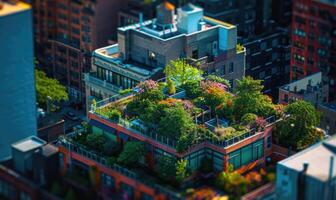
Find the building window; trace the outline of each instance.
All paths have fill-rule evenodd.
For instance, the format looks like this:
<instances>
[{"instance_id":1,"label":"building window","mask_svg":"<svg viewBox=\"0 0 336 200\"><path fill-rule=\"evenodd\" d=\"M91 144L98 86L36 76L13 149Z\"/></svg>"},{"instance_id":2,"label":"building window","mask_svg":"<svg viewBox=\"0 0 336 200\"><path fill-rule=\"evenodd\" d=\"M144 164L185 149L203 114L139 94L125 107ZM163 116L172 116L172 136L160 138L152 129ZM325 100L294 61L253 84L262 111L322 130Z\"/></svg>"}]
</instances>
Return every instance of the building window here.
<instances>
[{"instance_id":1,"label":"building window","mask_svg":"<svg viewBox=\"0 0 336 200\"><path fill-rule=\"evenodd\" d=\"M198 59L198 49L196 49L192 51L192 58L197 59Z\"/></svg>"},{"instance_id":2,"label":"building window","mask_svg":"<svg viewBox=\"0 0 336 200\"><path fill-rule=\"evenodd\" d=\"M226 71L226 68L225 63L222 68L221 73L223 75L225 75Z\"/></svg>"},{"instance_id":3,"label":"building window","mask_svg":"<svg viewBox=\"0 0 336 200\"><path fill-rule=\"evenodd\" d=\"M233 73L234 69L234 63L232 61L229 65L229 73Z\"/></svg>"},{"instance_id":4,"label":"building window","mask_svg":"<svg viewBox=\"0 0 336 200\"><path fill-rule=\"evenodd\" d=\"M297 28L294 30L294 34L301 37L305 37L306 36L306 32L301 29Z\"/></svg>"}]
</instances>

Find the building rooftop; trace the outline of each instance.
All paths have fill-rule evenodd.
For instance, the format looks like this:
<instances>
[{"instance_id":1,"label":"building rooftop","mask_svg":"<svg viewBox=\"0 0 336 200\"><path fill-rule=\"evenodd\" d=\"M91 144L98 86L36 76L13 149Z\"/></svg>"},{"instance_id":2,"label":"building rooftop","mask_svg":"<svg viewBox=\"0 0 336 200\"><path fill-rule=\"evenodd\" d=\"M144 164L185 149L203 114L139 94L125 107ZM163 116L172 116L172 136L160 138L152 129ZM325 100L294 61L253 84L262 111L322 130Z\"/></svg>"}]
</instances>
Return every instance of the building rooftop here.
<instances>
[{"instance_id":1,"label":"building rooftop","mask_svg":"<svg viewBox=\"0 0 336 200\"><path fill-rule=\"evenodd\" d=\"M322 86L322 74L323 73L320 72L316 73L301 79L285 85L281 87L280 88L280 89L291 92L298 93L302 94L307 92L314 91L316 90Z\"/></svg>"},{"instance_id":2,"label":"building rooftop","mask_svg":"<svg viewBox=\"0 0 336 200\"><path fill-rule=\"evenodd\" d=\"M279 164L294 170L298 172L303 170L303 164L307 162L308 166L306 173L309 176L313 177L322 181L328 181L330 174L330 167L333 168L332 172L331 177L336 177L336 167L335 163L336 149L336 137L334 136L324 141L314 145L313 146L298 153L278 163ZM335 158L334 159L334 164L331 164L331 157Z\"/></svg>"},{"instance_id":3,"label":"building rooftop","mask_svg":"<svg viewBox=\"0 0 336 200\"><path fill-rule=\"evenodd\" d=\"M30 151L43 146L47 143L46 142L42 140L35 136L31 136L31 137L26 138L19 141L13 144L12 143L12 148L14 148L22 152L25 152Z\"/></svg>"},{"instance_id":4,"label":"building rooftop","mask_svg":"<svg viewBox=\"0 0 336 200\"><path fill-rule=\"evenodd\" d=\"M168 13L166 17L171 18L171 22L163 25L157 22L160 20L157 18L151 20L141 21L135 24L119 28L119 31L133 30L161 40L169 40L174 38L188 35L193 34L207 30L216 28L220 27L225 29L229 29L236 28L234 25L217 20L209 17L203 16L203 9L192 4L189 3L184 6L177 9L178 15Z\"/></svg>"},{"instance_id":5,"label":"building rooftop","mask_svg":"<svg viewBox=\"0 0 336 200\"><path fill-rule=\"evenodd\" d=\"M13 3L5 1L5 2L0 3L0 17L13 14L24 11L28 10L32 7L30 5L23 2L19 1L15 3Z\"/></svg>"}]
</instances>

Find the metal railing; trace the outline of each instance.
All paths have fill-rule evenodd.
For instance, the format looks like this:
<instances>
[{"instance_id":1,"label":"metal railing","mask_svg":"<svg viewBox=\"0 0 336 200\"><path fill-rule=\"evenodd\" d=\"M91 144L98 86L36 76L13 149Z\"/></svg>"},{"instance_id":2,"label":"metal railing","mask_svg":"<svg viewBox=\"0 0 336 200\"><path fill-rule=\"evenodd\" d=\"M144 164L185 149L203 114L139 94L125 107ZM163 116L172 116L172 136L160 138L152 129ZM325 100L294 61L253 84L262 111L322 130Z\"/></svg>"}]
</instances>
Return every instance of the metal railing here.
<instances>
[{"instance_id":1,"label":"metal railing","mask_svg":"<svg viewBox=\"0 0 336 200\"><path fill-rule=\"evenodd\" d=\"M117 121L112 120L108 118L97 113L95 113L95 114L104 119L110 121L131 131L134 133L155 141L166 146L171 148L176 149L177 143L177 141L162 135L157 134L154 130L150 131L149 130L149 129L140 125L133 123L132 122L125 119L121 118ZM208 139L199 141L194 145L187 150L187 151L190 149L195 147L195 145L202 143L206 141L216 146L224 148L232 145L250 137L256 134L257 132L256 128L251 128L246 132L244 133L229 139L225 139L221 141ZM275 122L276 122L276 116L272 116L265 119L267 123L266 127L270 125Z\"/></svg>"},{"instance_id":2,"label":"metal railing","mask_svg":"<svg viewBox=\"0 0 336 200\"><path fill-rule=\"evenodd\" d=\"M70 136L60 136L59 140L58 141L58 145L60 145L64 147L68 150L72 152L74 152L98 163L105 167L107 167L129 178L154 189L157 193L162 193L169 197L169 199L181 199L181 195L177 192L175 192L152 181L145 179L139 177L142 177L137 174L137 173L130 170L115 163L111 164L108 163L107 158L103 155L88 149L85 146L74 141L71 137L75 136L75 134L73 134L69 137Z\"/></svg>"},{"instance_id":3,"label":"metal railing","mask_svg":"<svg viewBox=\"0 0 336 200\"><path fill-rule=\"evenodd\" d=\"M95 73L85 73L84 76L84 81L89 83L97 85L112 91L115 92L119 92L122 88L123 87L116 86L110 83L105 80L102 80L96 77Z\"/></svg>"}]
</instances>

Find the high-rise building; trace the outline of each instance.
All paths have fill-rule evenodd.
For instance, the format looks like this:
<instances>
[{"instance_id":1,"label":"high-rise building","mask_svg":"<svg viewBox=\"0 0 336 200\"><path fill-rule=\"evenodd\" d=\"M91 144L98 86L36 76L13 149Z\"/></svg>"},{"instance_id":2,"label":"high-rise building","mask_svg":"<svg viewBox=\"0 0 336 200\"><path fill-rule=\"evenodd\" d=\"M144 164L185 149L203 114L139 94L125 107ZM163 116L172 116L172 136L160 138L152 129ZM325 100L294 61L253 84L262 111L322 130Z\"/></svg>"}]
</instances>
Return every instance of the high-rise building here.
<instances>
[{"instance_id":1,"label":"high-rise building","mask_svg":"<svg viewBox=\"0 0 336 200\"><path fill-rule=\"evenodd\" d=\"M0 159L10 155L10 144L18 140L37 133L36 104L34 68L34 64L32 20L32 11L30 5L19 1L5 1L0 4L0 64L1 68L0 73L1 77L0 84L0 92L1 96L0 101Z\"/></svg>"},{"instance_id":2,"label":"high-rise building","mask_svg":"<svg viewBox=\"0 0 336 200\"><path fill-rule=\"evenodd\" d=\"M38 67L46 71L48 75L58 79L63 85L67 86L71 101L81 102L85 98L81 95L84 90L84 85L82 81L82 73L89 71L91 64L91 54L93 50L106 45L112 36L116 34L118 20L118 12L123 4L123 0L107 0L85 1L75 0L71 1L65 0L52 0L48 1L42 0L31 1L33 2L35 44L35 51L38 62Z\"/></svg>"},{"instance_id":3,"label":"high-rise building","mask_svg":"<svg viewBox=\"0 0 336 200\"><path fill-rule=\"evenodd\" d=\"M177 16L175 13L175 6L167 2L156 7L159 14L156 19L142 21L139 23L128 26L122 27L118 29L118 44L94 50L92 62L92 73L85 74L86 88L86 93L88 97L93 96L96 100L105 99L118 93L120 89L126 89L134 87L140 82L150 78L154 79L163 77L157 76L170 61L182 58L186 58L190 64L197 66L203 70L205 74L216 74L228 80L234 89L236 85L235 79L240 79L244 76L245 66L245 48L241 46L237 48L237 28L236 26L203 16L203 9L190 4L177 9ZM92 102L88 101L88 105Z\"/></svg>"},{"instance_id":4,"label":"high-rise building","mask_svg":"<svg viewBox=\"0 0 336 200\"><path fill-rule=\"evenodd\" d=\"M292 31L291 38L292 38L291 61L291 70L290 77L292 81L299 79L315 72L322 71L324 82L329 84L329 100L334 100L336 97L336 2L333 0L295 0L293 4Z\"/></svg>"}]
</instances>

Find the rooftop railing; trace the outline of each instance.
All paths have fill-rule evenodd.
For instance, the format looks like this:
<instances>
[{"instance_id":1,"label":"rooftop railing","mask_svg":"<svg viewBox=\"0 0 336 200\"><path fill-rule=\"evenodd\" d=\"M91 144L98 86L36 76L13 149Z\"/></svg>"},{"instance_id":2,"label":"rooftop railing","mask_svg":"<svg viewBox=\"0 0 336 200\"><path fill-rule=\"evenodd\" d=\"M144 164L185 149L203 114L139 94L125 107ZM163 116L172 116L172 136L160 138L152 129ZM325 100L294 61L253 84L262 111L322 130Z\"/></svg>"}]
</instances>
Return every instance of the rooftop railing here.
<instances>
[{"instance_id":1,"label":"rooftop railing","mask_svg":"<svg viewBox=\"0 0 336 200\"><path fill-rule=\"evenodd\" d=\"M62 146L69 150L96 162L105 167L107 167L129 178L145 185L151 188L155 189L156 192L165 194L169 199L182 199L180 194L177 192L171 190L145 178L139 178L144 176L144 174L143 173L140 177L137 173L130 170L115 163L111 164L109 164L106 157L102 154L96 152L89 149L85 146L77 142L72 139L77 133L72 133L66 136L60 136L60 137L57 144Z\"/></svg>"}]
</instances>

